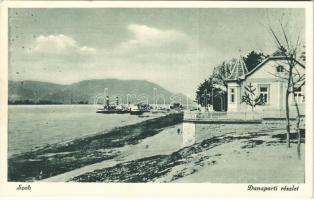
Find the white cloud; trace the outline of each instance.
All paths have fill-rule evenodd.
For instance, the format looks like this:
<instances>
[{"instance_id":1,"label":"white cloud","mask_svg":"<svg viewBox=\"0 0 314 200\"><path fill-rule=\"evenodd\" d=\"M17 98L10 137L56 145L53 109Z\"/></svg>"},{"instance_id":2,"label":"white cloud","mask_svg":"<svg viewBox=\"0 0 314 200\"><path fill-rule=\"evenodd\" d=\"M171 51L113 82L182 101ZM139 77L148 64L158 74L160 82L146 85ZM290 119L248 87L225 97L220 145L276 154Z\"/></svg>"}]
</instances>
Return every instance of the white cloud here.
<instances>
[{"instance_id":1,"label":"white cloud","mask_svg":"<svg viewBox=\"0 0 314 200\"><path fill-rule=\"evenodd\" d=\"M78 49L79 53L86 54L95 54L96 53L96 49L94 48L89 47L85 46L83 46Z\"/></svg>"},{"instance_id":2,"label":"white cloud","mask_svg":"<svg viewBox=\"0 0 314 200\"><path fill-rule=\"evenodd\" d=\"M33 45L32 46L31 51L32 53L51 54L67 54L77 52L77 53L88 54L92 54L96 53L96 49L90 47L84 46L79 46L77 41L71 37L61 34L57 35L49 35L47 36L41 35L36 38Z\"/></svg>"},{"instance_id":3,"label":"white cloud","mask_svg":"<svg viewBox=\"0 0 314 200\"><path fill-rule=\"evenodd\" d=\"M169 29L164 30L144 25L132 24L125 28L130 34L129 38L120 41L109 48L105 47L96 49L86 45L82 45L72 37L64 35L44 35L40 36L33 41L31 53L36 53L36 56L26 56L27 61L19 62L17 65L34 69L35 73L30 73L26 75L31 80L38 80L38 77L45 81L64 83L70 83L85 79L106 78L133 79L143 79L151 81L179 92L186 93L192 91L193 87L198 84L198 76L205 74L203 69L201 73L197 68L202 68L204 61L203 57L198 51L194 51L198 44L192 38L179 30ZM41 59L41 54L52 55ZM96 54L93 56L79 56L85 54ZM181 82L189 82L189 84L182 86ZM79 73L73 73L74 68ZM208 62L206 62L206 71L208 67ZM15 73L11 76L18 76ZM203 76L199 79L203 80Z\"/></svg>"},{"instance_id":4,"label":"white cloud","mask_svg":"<svg viewBox=\"0 0 314 200\"><path fill-rule=\"evenodd\" d=\"M188 49L191 45L191 41L189 37L184 33L177 30L163 30L148 26L144 25L135 24L131 24L126 28L133 34L133 38L127 41L123 42L119 45L119 51L131 52L138 51L147 52L147 50L150 52L157 50L170 51L175 50L180 51Z\"/></svg>"}]
</instances>

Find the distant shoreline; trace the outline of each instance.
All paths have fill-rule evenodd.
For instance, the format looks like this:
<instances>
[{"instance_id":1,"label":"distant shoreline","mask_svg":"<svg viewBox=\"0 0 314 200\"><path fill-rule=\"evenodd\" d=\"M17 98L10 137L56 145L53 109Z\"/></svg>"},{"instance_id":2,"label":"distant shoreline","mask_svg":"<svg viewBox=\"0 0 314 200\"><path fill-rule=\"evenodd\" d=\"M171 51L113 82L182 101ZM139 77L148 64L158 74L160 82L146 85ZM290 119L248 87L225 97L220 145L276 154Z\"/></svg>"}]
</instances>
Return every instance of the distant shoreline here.
<instances>
[{"instance_id":1,"label":"distant shoreline","mask_svg":"<svg viewBox=\"0 0 314 200\"><path fill-rule=\"evenodd\" d=\"M37 103L33 102L28 102L22 103L24 102L20 103L22 102L10 102L9 100L8 105L92 105L94 104L90 104L85 102L83 103L84 102L80 103L75 103L69 104L69 103L53 102L41 102Z\"/></svg>"},{"instance_id":2,"label":"distant shoreline","mask_svg":"<svg viewBox=\"0 0 314 200\"><path fill-rule=\"evenodd\" d=\"M8 106L104 106L101 104L8 104Z\"/></svg>"}]
</instances>

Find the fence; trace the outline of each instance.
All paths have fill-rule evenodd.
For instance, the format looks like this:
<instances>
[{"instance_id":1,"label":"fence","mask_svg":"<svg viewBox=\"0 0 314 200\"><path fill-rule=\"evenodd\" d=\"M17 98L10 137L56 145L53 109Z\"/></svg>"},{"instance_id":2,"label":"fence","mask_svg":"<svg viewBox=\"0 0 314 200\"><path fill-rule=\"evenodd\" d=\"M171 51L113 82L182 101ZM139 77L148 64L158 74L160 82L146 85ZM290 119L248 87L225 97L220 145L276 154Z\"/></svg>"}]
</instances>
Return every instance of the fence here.
<instances>
[{"instance_id":1,"label":"fence","mask_svg":"<svg viewBox=\"0 0 314 200\"><path fill-rule=\"evenodd\" d=\"M278 118L278 119L287 117L285 111L281 110L271 110L273 111L245 112L185 112L184 115L184 119L187 120L261 120L264 118L271 118L275 119ZM290 115L291 118L295 118L297 115L295 111L291 110Z\"/></svg>"},{"instance_id":2,"label":"fence","mask_svg":"<svg viewBox=\"0 0 314 200\"><path fill-rule=\"evenodd\" d=\"M185 112L184 115L184 119L187 120L207 120L205 119L212 120L255 120L260 120L261 118L261 116L257 113L238 112L236 113L218 112L193 112L195 113L189 112Z\"/></svg>"}]
</instances>

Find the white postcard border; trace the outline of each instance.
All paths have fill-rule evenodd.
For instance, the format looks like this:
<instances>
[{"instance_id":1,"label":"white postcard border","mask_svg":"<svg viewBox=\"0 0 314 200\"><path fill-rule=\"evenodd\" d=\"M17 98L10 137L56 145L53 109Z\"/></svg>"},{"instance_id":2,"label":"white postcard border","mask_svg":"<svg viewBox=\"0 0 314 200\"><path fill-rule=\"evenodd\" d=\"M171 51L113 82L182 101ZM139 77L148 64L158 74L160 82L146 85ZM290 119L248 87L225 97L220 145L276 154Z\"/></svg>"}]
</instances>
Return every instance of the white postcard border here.
<instances>
[{"instance_id":1,"label":"white postcard border","mask_svg":"<svg viewBox=\"0 0 314 200\"><path fill-rule=\"evenodd\" d=\"M312 2L262 2L244 1L240 2L234 1L227 2L217 1L203 2L205 1L155 1L151 2L145 1L113 1L109 2L79 1L58 1L54 2L50 1L4 1L1 5L1 53L0 82L1 86L0 101L0 179L0 195L21 196L105 196L115 196L136 197L140 196L161 197L182 196L186 197L221 196L229 197L238 196L246 196L250 197L254 196L267 197L271 196L308 197L313 196L313 90L313 6ZM248 184L185 183L180 184L176 183L135 183L129 184L115 183L23 183L7 182L7 157L8 137L7 133L8 111L8 89L7 85L8 81L8 8L53 8L113 8L117 7L130 8L196 8L261 8L265 7L270 8L306 8L306 76L306 91L307 95L306 104L306 124L305 161L306 165L305 174L305 184L294 184L300 186L299 192L283 192L279 191L265 192L257 192L247 191ZM20 183L24 185L30 184L32 188L30 191L17 191L16 189ZM257 186L276 186L280 187L288 184L278 184L253 184Z\"/></svg>"}]
</instances>

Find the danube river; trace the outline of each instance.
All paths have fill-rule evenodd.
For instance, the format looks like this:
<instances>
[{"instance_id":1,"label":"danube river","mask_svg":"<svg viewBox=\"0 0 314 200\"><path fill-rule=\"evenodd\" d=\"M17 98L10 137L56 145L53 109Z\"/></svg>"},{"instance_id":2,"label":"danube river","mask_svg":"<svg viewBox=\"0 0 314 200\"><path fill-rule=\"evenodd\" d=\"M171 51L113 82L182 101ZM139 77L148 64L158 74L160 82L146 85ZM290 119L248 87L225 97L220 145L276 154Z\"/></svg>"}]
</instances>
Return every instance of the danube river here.
<instances>
[{"instance_id":1,"label":"danube river","mask_svg":"<svg viewBox=\"0 0 314 200\"><path fill-rule=\"evenodd\" d=\"M99 106L91 105L17 105L13 106L9 106L9 124L8 128L9 132L9 139L8 143L9 149L9 156L31 150L32 148L58 142L66 141L78 137L95 134L102 131L108 131L115 127L137 123L155 117L151 115L148 117L139 117L135 115L123 114L100 114L95 112Z\"/></svg>"}]
</instances>

